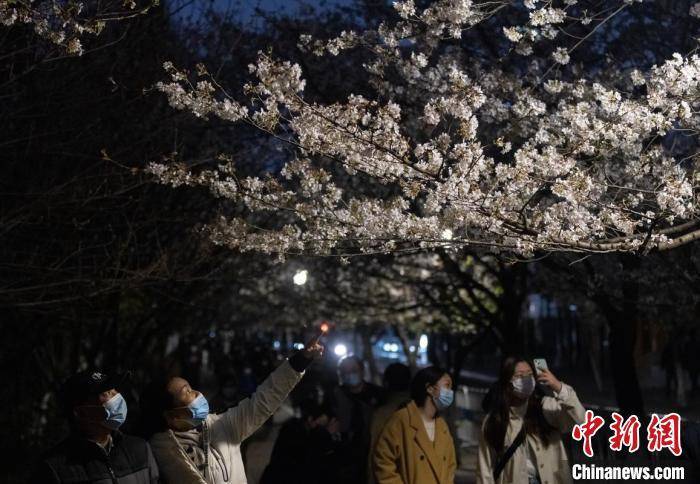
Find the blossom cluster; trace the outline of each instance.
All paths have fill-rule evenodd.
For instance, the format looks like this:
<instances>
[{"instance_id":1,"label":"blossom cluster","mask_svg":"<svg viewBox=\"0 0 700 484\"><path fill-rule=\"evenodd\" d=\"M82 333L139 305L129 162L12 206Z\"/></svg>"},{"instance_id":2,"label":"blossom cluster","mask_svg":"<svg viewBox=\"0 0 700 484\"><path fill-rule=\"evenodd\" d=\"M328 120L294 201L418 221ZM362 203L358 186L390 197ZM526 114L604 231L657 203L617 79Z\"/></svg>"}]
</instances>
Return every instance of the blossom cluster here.
<instances>
[{"instance_id":1,"label":"blossom cluster","mask_svg":"<svg viewBox=\"0 0 700 484\"><path fill-rule=\"evenodd\" d=\"M80 38L86 35L98 36L104 28L107 21L124 19L129 17L147 12L157 1L138 6L135 0L127 0L120 5L109 10L94 11L94 7L88 4L89 8L82 2L74 0L64 1L48 1L44 2L33 0L24 1L8 0L0 0L0 24L6 27L17 25L26 25L31 27L36 35L57 46L61 47L63 51L69 55L81 55L84 49Z\"/></svg>"},{"instance_id":2,"label":"blossom cluster","mask_svg":"<svg viewBox=\"0 0 700 484\"><path fill-rule=\"evenodd\" d=\"M421 11L411 0L394 3L399 19L374 31L348 33L326 42L306 36L299 43L318 55L336 55L361 45L370 48L374 56L365 66L373 95L350 95L342 102L323 104L304 98L305 83L301 66L261 54L250 70L254 79L243 87L248 102L234 101L202 68L196 76L165 64L171 80L158 84L173 107L234 122L245 122L294 146L294 157L277 176L238 177L232 162L219 169L193 173L186 166L154 164L150 169L164 184L194 184L206 187L215 195L242 203L246 209L212 223L206 230L214 242L234 248L280 254L304 252L341 255L350 252L385 252L471 245L529 255L541 250L594 252L667 250L700 238L697 162L659 142L681 132L694 137L699 127L700 57L677 54L645 72L639 71L548 77L552 65L569 66L571 49L555 46L549 59L533 62L533 79L526 81L493 66L486 72L456 49L437 47L507 8L509 3L439 0ZM521 5L529 12L527 23L504 29L508 40L523 45L554 39L553 26L583 20L566 13L578 3L528 0ZM634 7L621 1L617 10Z\"/></svg>"}]
</instances>

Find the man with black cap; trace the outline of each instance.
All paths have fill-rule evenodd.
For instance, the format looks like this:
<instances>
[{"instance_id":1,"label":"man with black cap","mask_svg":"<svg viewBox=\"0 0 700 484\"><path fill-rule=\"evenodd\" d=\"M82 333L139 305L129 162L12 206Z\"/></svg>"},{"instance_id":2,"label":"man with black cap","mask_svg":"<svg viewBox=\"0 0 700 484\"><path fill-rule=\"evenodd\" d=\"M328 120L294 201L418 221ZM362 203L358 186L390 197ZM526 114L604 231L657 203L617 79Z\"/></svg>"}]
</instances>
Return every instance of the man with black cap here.
<instances>
[{"instance_id":1,"label":"man with black cap","mask_svg":"<svg viewBox=\"0 0 700 484\"><path fill-rule=\"evenodd\" d=\"M128 484L153 484L159 481L158 468L148 443L141 438L125 435L118 430L127 418L127 404L118 389L128 375L110 375L97 370L79 372L67 380L61 391L61 400L71 428L71 435L44 456L32 482L39 484L61 483Z\"/></svg>"}]
</instances>

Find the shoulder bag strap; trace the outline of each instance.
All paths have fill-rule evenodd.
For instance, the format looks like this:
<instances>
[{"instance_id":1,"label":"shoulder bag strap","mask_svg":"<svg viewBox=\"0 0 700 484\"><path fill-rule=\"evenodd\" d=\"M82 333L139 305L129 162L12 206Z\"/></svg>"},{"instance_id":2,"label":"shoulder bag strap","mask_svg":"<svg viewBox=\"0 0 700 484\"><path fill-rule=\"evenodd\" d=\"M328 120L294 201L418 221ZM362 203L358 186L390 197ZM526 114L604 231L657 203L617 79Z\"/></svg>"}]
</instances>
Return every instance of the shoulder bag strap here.
<instances>
[{"instance_id":1,"label":"shoulder bag strap","mask_svg":"<svg viewBox=\"0 0 700 484\"><path fill-rule=\"evenodd\" d=\"M519 446L524 442L526 434L524 424L521 429L505 453L501 455L496 464L493 471L494 479L496 481L498 481L500 475L504 469L506 465L511 458Z\"/></svg>"}]
</instances>

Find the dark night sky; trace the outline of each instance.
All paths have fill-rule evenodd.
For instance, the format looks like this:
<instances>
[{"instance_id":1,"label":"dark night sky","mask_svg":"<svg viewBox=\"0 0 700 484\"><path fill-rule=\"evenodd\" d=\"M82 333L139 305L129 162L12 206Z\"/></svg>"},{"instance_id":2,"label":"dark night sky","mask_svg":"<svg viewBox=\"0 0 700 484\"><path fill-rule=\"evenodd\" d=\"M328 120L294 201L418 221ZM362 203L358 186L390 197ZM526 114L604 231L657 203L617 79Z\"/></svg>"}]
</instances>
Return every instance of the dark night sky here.
<instances>
[{"instance_id":1,"label":"dark night sky","mask_svg":"<svg viewBox=\"0 0 700 484\"><path fill-rule=\"evenodd\" d=\"M216 9L222 12L230 12L231 15L239 18L244 23L250 21L257 9L267 12L288 13L294 13L298 12L305 7L311 7L317 11L321 11L335 7L351 5L354 0L233 0L169 0L168 3L171 8L176 8L181 5L188 4L181 11L180 17L186 17L191 16L195 21L199 13L210 4L214 5Z\"/></svg>"}]
</instances>

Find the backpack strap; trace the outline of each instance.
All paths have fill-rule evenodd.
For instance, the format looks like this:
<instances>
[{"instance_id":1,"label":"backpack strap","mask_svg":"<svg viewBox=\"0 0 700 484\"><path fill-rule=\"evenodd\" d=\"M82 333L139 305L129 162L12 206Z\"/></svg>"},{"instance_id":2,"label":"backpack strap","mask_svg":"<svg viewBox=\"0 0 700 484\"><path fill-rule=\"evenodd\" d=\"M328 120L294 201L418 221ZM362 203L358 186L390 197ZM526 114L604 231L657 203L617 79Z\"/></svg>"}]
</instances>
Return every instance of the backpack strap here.
<instances>
[{"instance_id":1,"label":"backpack strap","mask_svg":"<svg viewBox=\"0 0 700 484\"><path fill-rule=\"evenodd\" d=\"M509 447L499 458L493 471L494 480L498 481L499 477L504 469L509 460L510 460L517 449L525 440L526 435L525 428L524 424L515 438Z\"/></svg>"}]
</instances>

